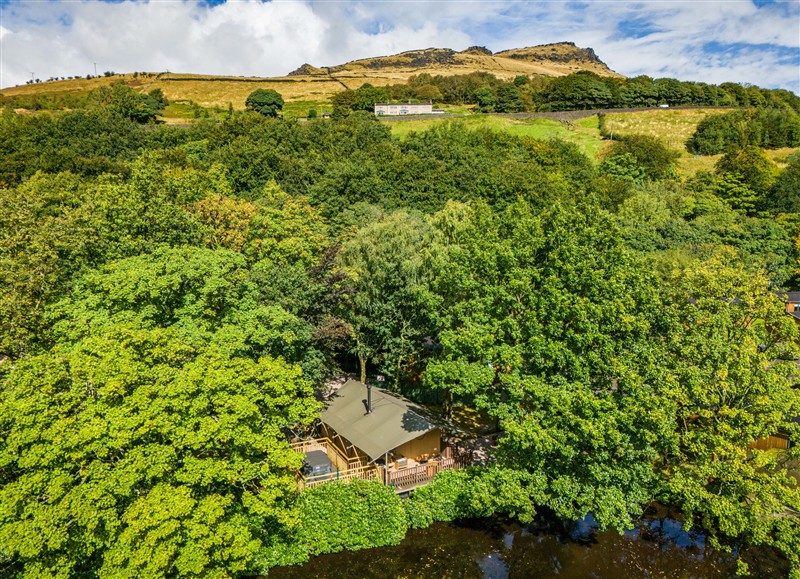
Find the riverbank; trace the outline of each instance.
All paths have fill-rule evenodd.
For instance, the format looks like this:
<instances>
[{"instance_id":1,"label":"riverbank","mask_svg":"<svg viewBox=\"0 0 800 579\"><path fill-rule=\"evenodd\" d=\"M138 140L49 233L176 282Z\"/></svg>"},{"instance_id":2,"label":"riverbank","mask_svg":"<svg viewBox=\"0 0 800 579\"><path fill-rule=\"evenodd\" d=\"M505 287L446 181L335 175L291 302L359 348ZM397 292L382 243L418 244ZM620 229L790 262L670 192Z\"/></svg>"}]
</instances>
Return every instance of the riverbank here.
<instances>
[{"instance_id":1,"label":"riverbank","mask_svg":"<svg viewBox=\"0 0 800 579\"><path fill-rule=\"evenodd\" d=\"M450 523L436 523L426 529L410 530L399 545L355 552L345 552L319 556L300 566L271 569L269 579L301 579L347 577L385 579L389 577L425 578L432 577L454 577L490 579L588 577L607 579L646 577L691 577L697 579L714 579L736 576L736 555L712 550L701 532L683 530L679 520L667 515L664 510L653 510L641 518L631 529L620 535L613 531L599 532L591 515L580 521L563 524L552 517L542 515L529 526L499 519L476 519ZM785 577L788 573L788 563L768 549L759 549L741 554L749 566L752 577Z\"/></svg>"}]
</instances>

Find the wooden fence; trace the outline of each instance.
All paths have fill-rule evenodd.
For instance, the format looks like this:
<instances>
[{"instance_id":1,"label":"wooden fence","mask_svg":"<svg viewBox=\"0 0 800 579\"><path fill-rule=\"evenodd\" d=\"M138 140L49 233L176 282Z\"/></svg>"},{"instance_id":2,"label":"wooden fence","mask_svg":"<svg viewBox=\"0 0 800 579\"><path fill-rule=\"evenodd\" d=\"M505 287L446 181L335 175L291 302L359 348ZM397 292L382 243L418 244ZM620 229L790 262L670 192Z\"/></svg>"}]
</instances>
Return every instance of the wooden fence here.
<instances>
[{"instance_id":1,"label":"wooden fence","mask_svg":"<svg viewBox=\"0 0 800 579\"><path fill-rule=\"evenodd\" d=\"M467 456L444 458L411 467L395 470L389 470L386 482L398 492L405 492L420 486L426 485L440 472L447 470L452 470L466 466L471 462Z\"/></svg>"},{"instance_id":2,"label":"wooden fence","mask_svg":"<svg viewBox=\"0 0 800 579\"><path fill-rule=\"evenodd\" d=\"M789 449L789 439L783 436L769 436L769 437L758 439L749 445L749 448L761 450L778 449Z\"/></svg>"}]
</instances>

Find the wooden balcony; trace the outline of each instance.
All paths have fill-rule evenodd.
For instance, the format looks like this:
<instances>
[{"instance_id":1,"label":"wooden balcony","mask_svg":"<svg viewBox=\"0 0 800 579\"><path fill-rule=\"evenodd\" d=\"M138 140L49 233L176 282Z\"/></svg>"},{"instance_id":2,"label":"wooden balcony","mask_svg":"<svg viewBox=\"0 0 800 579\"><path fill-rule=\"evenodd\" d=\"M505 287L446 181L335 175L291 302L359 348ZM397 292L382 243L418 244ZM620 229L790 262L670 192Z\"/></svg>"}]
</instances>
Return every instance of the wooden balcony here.
<instances>
[{"instance_id":1,"label":"wooden balcony","mask_svg":"<svg viewBox=\"0 0 800 579\"><path fill-rule=\"evenodd\" d=\"M338 480L342 481L349 480L356 478L364 480L382 480L382 469L373 465L353 468L343 471L338 471L321 475L307 477L298 471L298 488L303 488L317 486L324 483Z\"/></svg>"},{"instance_id":2,"label":"wooden balcony","mask_svg":"<svg viewBox=\"0 0 800 579\"><path fill-rule=\"evenodd\" d=\"M366 480L381 479L381 473L376 465L367 463L359 458L349 458L343 454L339 448L328 438L317 438L291 443L290 447L295 451L305 454L314 451L324 451L333 466L334 472L313 476L306 476L299 471L297 475L299 488L303 488L317 485L334 480L348 480L354 478L360 478Z\"/></svg>"},{"instance_id":3,"label":"wooden balcony","mask_svg":"<svg viewBox=\"0 0 800 579\"><path fill-rule=\"evenodd\" d=\"M470 464L469 457L465 456L454 457L446 451L451 449L446 448L444 454L437 458L432 458L424 462L409 461L407 466L399 468L393 465L389 466L386 479L386 483L394 488L397 493L405 493L418 487L428 485L439 472L461 468Z\"/></svg>"},{"instance_id":4,"label":"wooden balcony","mask_svg":"<svg viewBox=\"0 0 800 579\"><path fill-rule=\"evenodd\" d=\"M301 489L337 480L348 480L356 478L367 480L378 480L392 487L398 493L403 493L428 484L440 472L464 467L471 463L470 456L466 455L454 456L451 448L445 448L441 455L422 461L409 459L404 466L398 466L392 461L387 468L373 463L366 463L362 458L347 458L329 438L319 438L295 442L290 445L293 450L306 454L313 451L324 451L334 467L334 472L311 476L306 476L299 471L297 475L298 485Z\"/></svg>"}]
</instances>

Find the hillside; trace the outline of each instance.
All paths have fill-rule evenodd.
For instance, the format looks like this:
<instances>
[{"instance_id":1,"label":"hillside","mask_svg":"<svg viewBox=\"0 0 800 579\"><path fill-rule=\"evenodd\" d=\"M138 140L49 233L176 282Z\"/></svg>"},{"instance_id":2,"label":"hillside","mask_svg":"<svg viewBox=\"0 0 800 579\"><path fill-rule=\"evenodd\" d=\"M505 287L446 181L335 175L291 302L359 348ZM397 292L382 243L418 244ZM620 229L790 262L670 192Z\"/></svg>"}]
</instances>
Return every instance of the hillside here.
<instances>
[{"instance_id":1,"label":"hillside","mask_svg":"<svg viewBox=\"0 0 800 579\"><path fill-rule=\"evenodd\" d=\"M334 94L346 89L355 89L367 82L377 87L404 82L411 76L423 73L448 76L479 71L487 72L505 80L521 75L562 76L581 70L589 70L603 76L620 76L605 65L590 48L580 48L571 43L563 43L505 50L494 54L482 47L472 47L460 52L442 48L432 48L405 52L395 55L362 59L338 65L319 67L307 63L283 77L239 77L168 73L122 74L99 78L51 81L2 89L4 96L80 94L122 79L141 91L160 88L171 101L193 101L203 107L227 107L230 102L237 109L244 108L245 97L256 88L271 88L281 93L288 102L324 103Z\"/></svg>"}]
</instances>

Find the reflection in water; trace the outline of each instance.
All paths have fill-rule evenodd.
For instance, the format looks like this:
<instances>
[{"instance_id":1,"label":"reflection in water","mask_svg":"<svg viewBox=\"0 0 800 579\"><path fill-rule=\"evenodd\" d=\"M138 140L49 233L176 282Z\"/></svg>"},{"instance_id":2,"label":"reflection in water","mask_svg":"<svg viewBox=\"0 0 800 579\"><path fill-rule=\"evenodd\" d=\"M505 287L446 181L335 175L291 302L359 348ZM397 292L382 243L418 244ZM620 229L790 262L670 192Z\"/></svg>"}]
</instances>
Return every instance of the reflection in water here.
<instances>
[{"instance_id":1,"label":"reflection in water","mask_svg":"<svg viewBox=\"0 0 800 579\"><path fill-rule=\"evenodd\" d=\"M427 529L410 531L399 546L321 556L302 566L272 569L269 578L334 578L447 577L473 579L581 578L606 579L633 578L676 578L709 579L735 576L736 564L733 555L711 551L701 533L683 530L680 522L660 512L639 521L635 527L620 535L612 531L599 532L593 516L566 525L545 516L528 526L489 520L469 521L457 524L436 524ZM754 577L780 577L786 575L787 569L783 561L771 559L761 550L757 559L746 557Z\"/></svg>"}]
</instances>

